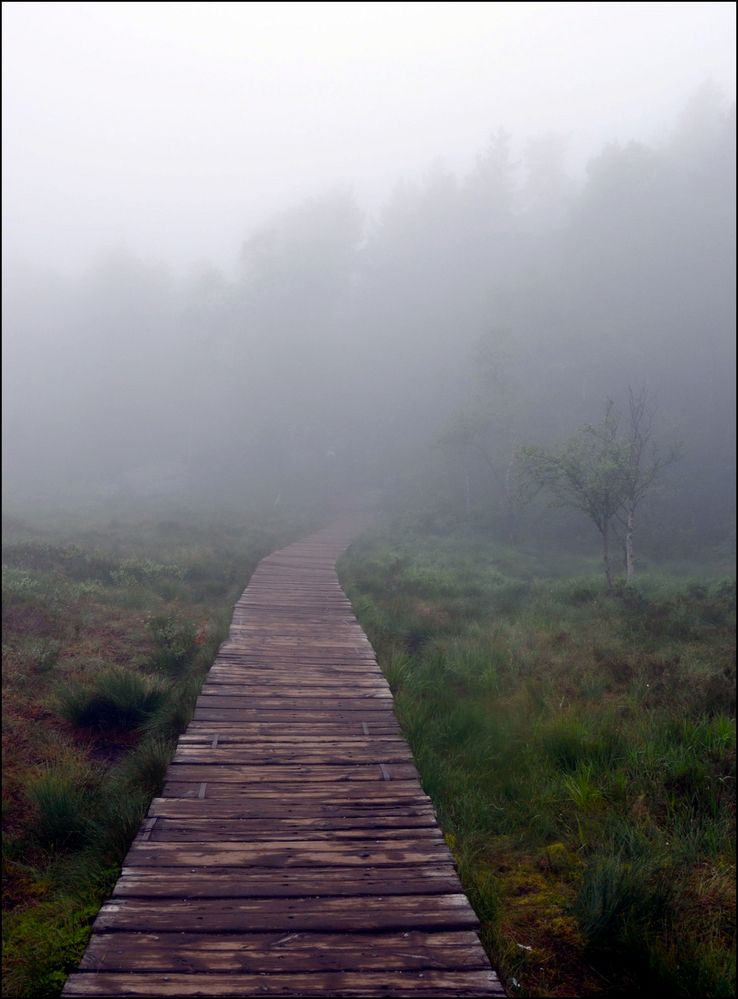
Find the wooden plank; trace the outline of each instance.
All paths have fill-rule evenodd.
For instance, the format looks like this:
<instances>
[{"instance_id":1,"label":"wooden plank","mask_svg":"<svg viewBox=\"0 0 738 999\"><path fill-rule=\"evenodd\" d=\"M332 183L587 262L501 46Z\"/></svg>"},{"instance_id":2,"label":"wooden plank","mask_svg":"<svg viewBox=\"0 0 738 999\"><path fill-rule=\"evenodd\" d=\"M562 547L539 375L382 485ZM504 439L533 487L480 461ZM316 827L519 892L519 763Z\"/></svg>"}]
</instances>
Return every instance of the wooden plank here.
<instances>
[{"instance_id":1,"label":"wooden plank","mask_svg":"<svg viewBox=\"0 0 738 999\"><path fill-rule=\"evenodd\" d=\"M377 743L376 747L356 747L336 745L306 745L302 748L295 745L282 746L276 745L239 745L232 743L223 743L219 741L218 746L185 744L178 747L173 762L207 765L225 763L229 764L288 765L319 765L323 764L340 766L350 764L412 764L412 756L407 746Z\"/></svg>"},{"instance_id":2,"label":"wooden plank","mask_svg":"<svg viewBox=\"0 0 738 999\"><path fill-rule=\"evenodd\" d=\"M245 668L252 664L266 668L266 663L270 663L275 668L292 668L320 666L327 668L331 666L345 672L365 673L367 669L379 671L375 656L352 654L330 654L316 650L310 651L304 646L299 649L283 649L269 648L266 652L257 650L251 642L241 647L235 646L223 649L217 658L221 663L237 662Z\"/></svg>"},{"instance_id":3,"label":"wooden plank","mask_svg":"<svg viewBox=\"0 0 738 999\"><path fill-rule=\"evenodd\" d=\"M328 681L318 685L290 678L289 682L258 683L213 683L209 681L203 686L200 697L242 698L270 700L277 698L291 700L317 700L323 704L326 699L337 700L378 700L391 702L381 706L392 711L392 696L388 686L377 685L364 687Z\"/></svg>"},{"instance_id":4,"label":"wooden plank","mask_svg":"<svg viewBox=\"0 0 738 999\"><path fill-rule=\"evenodd\" d=\"M392 710L385 697L361 697L345 694L338 690L330 697L313 696L306 694L294 696L252 693L243 696L212 694L201 694L196 701L196 709L219 709L223 708L262 711L313 711L348 712L354 710L391 716Z\"/></svg>"},{"instance_id":5,"label":"wooden plank","mask_svg":"<svg viewBox=\"0 0 738 999\"><path fill-rule=\"evenodd\" d=\"M378 787L362 782L317 781L310 784L303 782L297 786L289 781L248 785L238 782L213 782L208 785L207 794L208 799L238 799L246 801L270 799L282 802L285 808L292 802L322 801L328 803L341 800L364 801L367 808L371 808L374 801L394 803L410 802L427 803L429 799L424 794L417 780L407 781L394 780L390 782L382 782L377 768ZM167 797L196 797L201 781L183 781L172 779L166 781L162 794Z\"/></svg>"},{"instance_id":6,"label":"wooden plank","mask_svg":"<svg viewBox=\"0 0 738 999\"><path fill-rule=\"evenodd\" d=\"M360 725L362 719L368 715L367 709L362 707L354 710L345 711L337 708L333 710L327 705L320 710L310 709L299 710L261 709L244 707L239 709L203 707L195 708L194 721L218 721L238 723L244 722L279 723L290 725L294 723L326 723ZM389 712L372 712L367 719L371 723L375 722L390 728L395 717Z\"/></svg>"},{"instance_id":7,"label":"wooden plank","mask_svg":"<svg viewBox=\"0 0 738 999\"><path fill-rule=\"evenodd\" d=\"M159 898L154 900L131 898L116 899L104 904L95 922L95 932L139 931L146 932L170 931L174 925L180 932L264 932L286 930L293 932L352 932L439 928L446 930L476 928L478 921L463 894L423 896L418 895L378 897L370 896L333 898L203 899L190 900Z\"/></svg>"},{"instance_id":8,"label":"wooden plank","mask_svg":"<svg viewBox=\"0 0 738 999\"><path fill-rule=\"evenodd\" d=\"M504 994L493 971L433 970L422 971L342 972L327 972L262 975L172 974L168 976L130 973L81 972L71 976L63 993L67 997L122 995L147 999L162 996L183 998L192 996L241 997L255 995L322 996L354 996L372 999L376 996L415 997L431 997L500 996Z\"/></svg>"},{"instance_id":9,"label":"wooden plank","mask_svg":"<svg viewBox=\"0 0 738 999\"><path fill-rule=\"evenodd\" d=\"M314 824L329 825L360 822L387 825L393 823L435 822L435 813L428 799L420 799L415 802L386 799L372 803L361 800L337 801L305 794L300 800L286 801L282 799L249 797L202 801L182 798L155 798L149 810L149 815L170 818L184 818L237 819L245 823L260 823L272 828L278 828L282 825L296 826Z\"/></svg>"},{"instance_id":10,"label":"wooden plank","mask_svg":"<svg viewBox=\"0 0 738 999\"><path fill-rule=\"evenodd\" d=\"M233 866L273 868L333 866L338 867L379 866L395 866L406 864L448 863L450 859L449 851L443 842L426 842L410 838L389 842L382 840L359 840L352 842L291 841L276 840L251 843L214 842L209 840L184 844L134 841L126 857L126 866Z\"/></svg>"},{"instance_id":11,"label":"wooden plank","mask_svg":"<svg viewBox=\"0 0 738 999\"><path fill-rule=\"evenodd\" d=\"M183 746L211 745L213 737L218 739L219 746L270 748L287 748L305 745L328 748L339 745L351 748L371 749L376 746L407 747L406 741L398 736L385 735L370 737L369 732L339 737L339 734L296 734L288 730L283 730L277 735L254 735L242 732L239 726L235 726L229 730L214 728L211 732L203 731L187 732L180 737L178 745Z\"/></svg>"},{"instance_id":12,"label":"wooden plank","mask_svg":"<svg viewBox=\"0 0 738 999\"><path fill-rule=\"evenodd\" d=\"M285 840L294 843L326 841L337 843L359 840L385 841L400 840L406 841L411 837L417 842L444 842L437 825L412 825L392 823L367 828L365 823L358 827L341 828L334 824L328 829L316 828L315 824L298 826L292 825L278 826L272 821L246 826L241 819L232 820L209 818L197 820L189 816L183 819L161 818L146 821L156 823L145 827L135 842L242 842L248 830L250 842Z\"/></svg>"},{"instance_id":13,"label":"wooden plank","mask_svg":"<svg viewBox=\"0 0 738 999\"><path fill-rule=\"evenodd\" d=\"M389 691L389 685L383 677L352 673L335 670L301 670L296 674L285 674L281 671L221 669L214 667L207 676L203 692L224 693L223 688L229 688L226 693L245 694L258 685L270 691L274 689L297 689L299 693L316 689L334 690L337 684L348 685L357 693L363 695L363 691Z\"/></svg>"},{"instance_id":14,"label":"wooden plank","mask_svg":"<svg viewBox=\"0 0 738 999\"><path fill-rule=\"evenodd\" d=\"M296 781L335 782L374 781L383 777L377 764L335 765L276 765L250 766L246 764L199 764L171 763L167 773L168 780L185 782L190 781L234 782L255 784ZM398 763L388 768L392 778L398 780L409 780L418 776L414 765Z\"/></svg>"},{"instance_id":15,"label":"wooden plank","mask_svg":"<svg viewBox=\"0 0 738 999\"><path fill-rule=\"evenodd\" d=\"M277 871L257 868L199 867L176 868L125 867L114 889L114 897L159 898L267 898L315 896L319 897L379 895L419 895L454 894L461 890L456 872L452 864L434 860L432 864L395 867L364 867L357 868L335 867L296 868Z\"/></svg>"},{"instance_id":16,"label":"wooden plank","mask_svg":"<svg viewBox=\"0 0 738 999\"><path fill-rule=\"evenodd\" d=\"M368 723L357 718L350 722L303 722L293 721L288 725L283 722L227 721L192 721L187 727L184 737L205 734L212 738L216 733L222 738L229 736L254 738L274 736L278 738L287 735L309 738L313 736L334 736L352 738L359 735L367 735L374 739L387 737L395 739L399 738L399 730L396 726L372 721Z\"/></svg>"},{"instance_id":17,"label":"wooden plank","mask_svg":"<svg viewBox=\"0 0 738 999\"><path fill-rule=\"evenodd\" d=\"M390 688L336 578L334 560L347 545L354 530L350 523L321 531L262 560L234 610L231 627L203 684L193 719L180 739L160 797L154 799L110 899L101 909L80 972L69 977L64 996L426 996L503 995L476 936L477 919L461 891L456 869L395 718Z\"/></svg>"},{"instance_id":18,"label":"wooden plank","mask_svg":"<svg viewBox=\"0 0 738 999\"><path fill-rule=\"evenodd\" d=\"M404 933L364 933L360 934L328 933L269 933L229 936L189 933L135 933L95 934L81 967L90 971L253 973L359 970L486 969L487 959L475 933L468 931L426 933L413 931Z\"/></svg>"}]
</instances>

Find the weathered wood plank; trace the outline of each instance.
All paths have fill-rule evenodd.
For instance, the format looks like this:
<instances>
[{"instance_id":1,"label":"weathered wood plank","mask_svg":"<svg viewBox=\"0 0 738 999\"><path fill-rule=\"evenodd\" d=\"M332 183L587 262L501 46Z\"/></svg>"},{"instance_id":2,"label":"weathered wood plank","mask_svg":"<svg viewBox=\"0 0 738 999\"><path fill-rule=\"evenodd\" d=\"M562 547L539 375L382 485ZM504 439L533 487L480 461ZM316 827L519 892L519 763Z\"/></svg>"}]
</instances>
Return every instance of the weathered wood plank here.
<instances>
[{"instance_id":1,"label":"weathered wood plank","mask_svg":"<svg viewBox=\"0 0 738 999\"><path fill-rule=\"evenodd\" d=\"M255 691L244 696L214 694L210 693L199 695L196 704L196 709L244 709L260 711L332 711L348 712L355 710L363 712L377 712L390 716L392 698L373 696L359 697L336 690L335 694L329 697L313 696L308 693L302 695L262 694Z\"/></svg>"},{"instance_id":2,"label":"weathered wood plank","mask_svg":"<svg viewBox=\"0 0 738 999\"><path fill-rule=\"evenodd\" d=\"M300 765L250 766L246 764L194 764L173 762L169 767L168 776L172 781L217 782L234 782L255 784L265 782L269 784L294 781L337 782L374 781L381 778L381 772L376 764L336 765ZM388 766L392 779L409 780L417 777L417 772L413 764L398 763Z\"/></svg>"},{"instance_id":3,"label":"weathered wood plank","mask_svg":"<svg viewBox=\"0 0 738 999\"><path fill-rule=\"evenodd\" d=\"M186 737L197 735L203 732L252 737L261 737L291 735L295 737L319 735L330 736L339 736L343 733L350 737L362 736L398 738L400 730L395 720L379 722L358 717L348 722L318 722L288 721L267 722L251 721L241 722L193 720L187 728Z\"/></svg>"},{"instance_id":4,"label":"weathered wood plank","mask_svg":"<svg viewBox=\"0 0 738 999\"><path fill-rule=\"evenodd\" d=\"M285 809L290 801L318 800L328 802L335 800L364 800L368 809L375 798L385 802L425 802L429 800L423 793L418 781L382 781L378 775L377 780L379 787L362 782L315 781L311 784L303 783L298 787L288 781L268 785L264 783L251 785L236 782L207 782L206 795L209 800L225 798L246 800L270 798L283 801ZM198 790L202 782L198 780L181 781L171 780L164 784L163 795L167 797L198 797Z\"/></svg>"},{"instance_id":5,"label":"weathered wood plank","mask_svg":"<svg viewBox=\"0 0 738 999\"><path fill-rule=\"evenodd\" d=\"M418 895L455 894L461 890L453 864L434 860L432 864L394 867L369 867L349 868L336 866L265 871L261 868L197 867L125 867L114 889L114 897L153 898L157 897L184 898L269 898L314 896L318 897L380 895Z\"/></svg>"},{"instance_id":6,"label":"weathered wood plank","mask_svg":"<svg viewBox=\"0 0 738 999\"><path fill-rule=\"evenodd\" d=\"M418 824L411 826L402 823L399 828L397 822L367 829L365 824L358 828L341 828L334 825L328 829L321 829L311 826L296 826L292 825L277 827L273 822L256 825L245 826L243 820L227 820L210 817L198 820L188 817L182 819L157 818L155 826L146 830L146 842L240 842L247 838L252 842L286 840L292 843L313 843L322 841L335 842L409 840L443 842L443 838L436 824L422 826Z\"/></svg>"},{"instance_id":7,"label":"weathered wood plank","mask_svg":"<svg viewBox=\"0 0 738 999\"><path fill-rule=\"evenodd\" d=\"M392 763L412 764L412 757L408 748L401 745L390 746L380 743L371 748L334 745L322 746L307 744L301 748L297 746L270 746L223 744L219 742L217 746L207 745L181 745L177 748L173 762L208 765L226 761L230 764L252 764L329 765Z\"/></svg>"},{"instance_id":8,"label":"weathered wood plank","mask_svg":"<svg viewBox=\"0 0 738 999\"><path fill-rule=\"evenodd\" d=\"M353 824L398 825L430 822L435 825L435 812L427 799L416 802L380 800L372 804L362 800L343 802L303 795L302 800L285 801L281 798L244 798L212 800L181 798L158 798L153 801L148 815L179 819L184 818L237 819L244 823L253 823L276 829L284 825L292 827L315 825L340 828L344 822L348 828Z\"/></svg>"},{"instance_id":9,"label":"weathered wood plank","mask_svg":"<svg viewBox=\"0 0 738 999\"><path fill-rule=\"evenodd\" d=\"M475 934L470 931L428 933L414 931L402 933L368 933L356 934L334 933L269 933L228 936L188 933L135 933L95 934L81 966L84 970L105 971L268 973L307 972L319 967L324 971L406 970L421 969L471 970L487 968L487 959Z\"/></svg>"},{"instance_id":10,"label":"weathered wood plank","mask_svg":"<svg viewBox=\"0 0 738 999\"><path fill-rule=\"evenodd\" d=\"M347 545L353 529L348 525L325 530L263 559L234 610L231 628L202 687L193 720L180 740L163 787L128 854L111 899L100 910L80 972L69 977L64 996L105 996L488 996L504 994L476 937L477 919L462 892L454 864L395 717L389 686L336 578L334 560Z\"/></svg>"},{"instance_id":11,"label":"weathered wood plank","mask_svg":"<svg viewBox=\"0 0 738 999\"><path fill-rule=\"evenodd\" d=\"M504 996L495 972L484 970L468 971L448 970L365 972L320 972L264 975L172 974L168 976L130 973L81 972L70 977L63 996L128 996L149 998L161 996L175 997L206 996L239 997L257 995L308 996L355 996L370 999L375 996L418 997Z\"/></svg>"},{"instance_id":12,"label":"weathered wood plank","mask_svg":"<svg viewBox=\"0 0 738 999\"><path fill-rule=\"evenodd\" d=\"M279 868L321 866L395 866L406 864L448 863L450 855L444 843L427 843L409 838L388 843L382 840L368 840L349 843L327 842L288 842L277 840L270 842L243 843L215 842L209 840L185 844L134 841L125 862L133 866L242 866Z\"/></svg>"},{"instance_id":13,"label":"weathered wood plank","mask_svg":"<svg viewBox=\"0 0 738 999\"><path fill-rule=\"evenodd\" d=\"M95 922L95 932L137 931L150 932L171 930L174 925L182 932L263 932L284 930L294 932L352 932L434 928L452 929L477 928L478 921L463 894L426 896L347 897L333 898L203 899L189 900L160 898L153 900L133 898L116 899L104 904Z\"/></svg>"},{"instance_id":14,"label":"weathered wood plank","mask_svg":"<svg viewBox=\"0 0 738 999\"><path fill-rule=\"evenodd\" d=\"M337 707L334 711L327 705L320 709L295 709L291 710L244 708L236 709L204 707L195 708L194 721L216 721L237 723L259 722L263 723L291 725L295 723L312 724L337 724L360 725L362 719L366 718L371 725L377 724L393 728L394 717L385 712L376 712L377 717L373 717L364 707L345 711Z\"/></svg>"},{"instance_id":15,"label":"weathered wood plank","mask_svg":"<svg viewBox=\"0 0 738 999\"><path fill-rule=\"evenodd\" d=\"M308 733L296 734L288 730L282 730L279 734L265 735L253 735L242 732L238 726L227 729L213 727L210 733L206 731L196 731L180 736L178 746L209 745L216 734L218 738L218 745L231 745L235 748L250 746L267 748L271 747L286 748L305 745L328 748L338 745L354 748L369 749L378 746L388 746L394 748L398 746L407 746L406 741L398 736L373 736L358 733L341 738L338 733L332 735L323 733L317 734Z\"/></svg>"}]
</instances>

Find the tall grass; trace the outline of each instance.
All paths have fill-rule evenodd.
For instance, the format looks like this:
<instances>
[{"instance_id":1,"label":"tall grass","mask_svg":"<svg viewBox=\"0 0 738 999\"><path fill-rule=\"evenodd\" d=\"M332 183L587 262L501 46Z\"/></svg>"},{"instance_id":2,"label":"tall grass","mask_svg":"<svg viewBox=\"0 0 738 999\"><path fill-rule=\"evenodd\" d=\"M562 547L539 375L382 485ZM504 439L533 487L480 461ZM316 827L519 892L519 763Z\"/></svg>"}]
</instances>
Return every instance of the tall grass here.
<instances>
[{"instance_id":1,"label":"tall grass","mask_svg":"<svg viewBox=\"0 0 738 999\"><path fill-rule=\"evenodd\" d=\"M425 535L416 528L368 539L355 546L341 564L341 575L393 689L397 714L484 926L484 938L494 962L523 995L639 994L724 995L734 984L733 946L735 807L734 585L723 580L691 582L660 573L609 594L587 566L579 576L546 578L549 566L482 537Z\"/></svg>"},{"instance_id":2,"label":"tall grass","mask_svg":"<svg viewBox=\"0 0 738 999\"><path fill-rule=\"evenodd\" d=\"M78 964L100 902L110 890L153 795L159 792L177 737L189 720L202 679L227 631L234 603L260 557L309 526L264 515L152 513L138 510L109 519L111 514L48 520L40 527L14 520L11 541L3 547L4 895L3 946L4 994L22 997L57 997L68 972Z\"/></svg>"},{"instance_id":3,"label":"tall grass","mask_svg":"<svg viewBox=\"0 0 738 999\"><path fill-rule=\"evenodd\" d=\"M86 829L84 788L80 783L78 775L72 772L46 767L28 785L27 794L35 814L35 834L41 845L53 849L71 848L77 846L83 841Z\"/></svg>"},{"instance_id":4,"label":"tall grass","mask_svg":"<svg viewBox=\"0 0 738 999\"><path fill-rule=\"evenodd\" d=\"M135 672L120 669L97 674L92 684L76 683L65 683L57 693L59 713L77 726L102 730L114 727L135 728L140 726L163 705L167 694L165 688L149 678Z\"/></svg>"}]
</instances>

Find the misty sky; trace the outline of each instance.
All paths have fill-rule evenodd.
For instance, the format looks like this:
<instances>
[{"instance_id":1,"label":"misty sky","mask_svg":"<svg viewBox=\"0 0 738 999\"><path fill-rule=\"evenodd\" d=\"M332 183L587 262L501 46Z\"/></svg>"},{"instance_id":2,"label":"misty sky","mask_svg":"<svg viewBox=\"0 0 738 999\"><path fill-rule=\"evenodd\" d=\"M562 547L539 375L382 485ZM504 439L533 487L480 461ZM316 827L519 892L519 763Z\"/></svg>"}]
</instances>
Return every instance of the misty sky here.
<instances>
[{"instance_id":1,"label":"misty sky","mask_svg":"<svg viewBox=\"0 0 738 999\"><path fill-rule=\"evenodd\" d=\"M353 191L366 209L377 207L399 179L420 176L436 159L453 169L468 169L492 132L502 126L513 134L520 150L526 139L552 132L569 135L569 169L576 171L609 140L656 139L699 85L709 78L733 101L735 70L735 4L725 3L3 3L4 239L7 257L75 273L98 252L115 245L180 266L205 259L228 269L248 233L274 213L308 196L342 185Z\"/></svg>"}]
</instances>

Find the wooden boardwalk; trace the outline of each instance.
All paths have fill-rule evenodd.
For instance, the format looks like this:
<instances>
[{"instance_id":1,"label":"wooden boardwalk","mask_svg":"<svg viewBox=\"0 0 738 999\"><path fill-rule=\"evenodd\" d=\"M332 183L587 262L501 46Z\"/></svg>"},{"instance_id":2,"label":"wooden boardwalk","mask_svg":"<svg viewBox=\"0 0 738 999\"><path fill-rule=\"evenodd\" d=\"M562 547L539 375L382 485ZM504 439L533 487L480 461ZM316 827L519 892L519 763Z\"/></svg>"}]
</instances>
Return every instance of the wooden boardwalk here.
<instances>
[{"instance_id":1,"label":"wooden boardwalk","mask_svg":"<svg viewBox=\"0 0 738 999\"><path fill-rule=\"evenodd\" d=\"M101 909L79 971L69 978L63 996L504 996L476 935L477 921L458 880L453 863L394 716L390 690L335 574L335 561L356 532L356 523L342 522L264 558L236 606L230 633L205 681L191 724L180 738L161 797L155 799L128 856L112 897Z\"/></svg>"}]
</instances>

